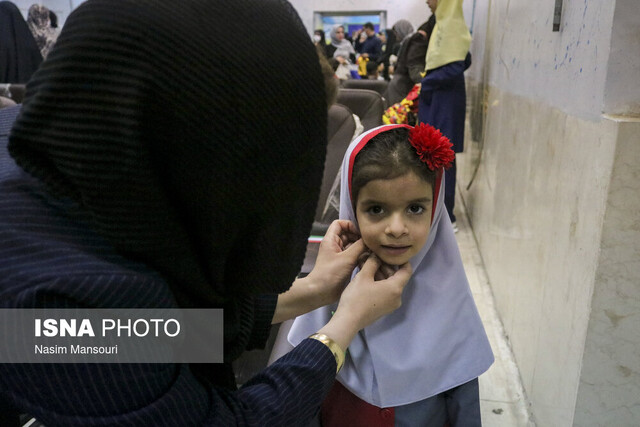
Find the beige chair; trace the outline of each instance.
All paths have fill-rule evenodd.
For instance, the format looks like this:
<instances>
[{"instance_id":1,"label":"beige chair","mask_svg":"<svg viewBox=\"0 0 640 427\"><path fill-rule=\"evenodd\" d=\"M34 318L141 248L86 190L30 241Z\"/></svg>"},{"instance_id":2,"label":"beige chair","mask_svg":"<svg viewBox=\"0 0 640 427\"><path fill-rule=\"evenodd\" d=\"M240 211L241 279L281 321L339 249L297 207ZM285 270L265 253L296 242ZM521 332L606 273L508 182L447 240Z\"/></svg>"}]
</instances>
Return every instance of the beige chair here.
<instances>
[{"instance_id":1,"label":"beige chair","mask_svg":"<svg viewBox=\"0 0 640 427\"><path fill-rule=\"evenodd\" d=\"M352 113L348 108L340 104L335 104L330 107L328 115L328 142L323 175L315 216L310 235L320 237L324 236L331 222L337 218L337 212L333 215L324 215L324 208L334 182L339 172L343 157L356 131L356 123ZM300 273L300 277L308 274L314 266L318 248L318 242L309 242L302 267Z\"/></svg>"},{"instance_id":2,"label":"beige chair","mask_svg":"<svg viewBox=\"0 0 640 427\"><path fill-rule=\"evenodd\" d=\"M328 114L327 151L324 166L324 170L315 218L316 223L322 221L323 211L326 200L339 169L346 150L354 135L356 128L356 124L350 109L340 104L335 104L330 107Z\"/></svg>"},{"instance_id":3,"label":"beige chair","mask_svg":"<svg viewBox=\"0 0 640 427\"><path fill-rule=\"evenodd\" d=\"M385 80L361 79L348 79L343 82L342 85L343 88L358 89L365 89L374 90L383 96L388 86L389 82Z\"/></svg>"},{"instance_id":4,"label":"beige chair","mask_svg":"<svg viewBox=\"0 0 640 427\"><path fill-rule=\"evenodd\" d=\"M26 88L26 84L2 83L0 86L0 96L7 98L9 98L17 104L22 103L25 94Z\"/></svg>"},{"instance_id":5,"label":"beige chair","mask_svg":"<svg viewBox=\"0 0 640 427\"><path fill-rule=\"evenodd\" d=\"M337 103L341 104L347 107L360 118L361 123L366 131L383 124L382 118L385 108L384 98L376 91L368 89L361 89L339 88L337 98Z\"/></svg>"}]
</instances>

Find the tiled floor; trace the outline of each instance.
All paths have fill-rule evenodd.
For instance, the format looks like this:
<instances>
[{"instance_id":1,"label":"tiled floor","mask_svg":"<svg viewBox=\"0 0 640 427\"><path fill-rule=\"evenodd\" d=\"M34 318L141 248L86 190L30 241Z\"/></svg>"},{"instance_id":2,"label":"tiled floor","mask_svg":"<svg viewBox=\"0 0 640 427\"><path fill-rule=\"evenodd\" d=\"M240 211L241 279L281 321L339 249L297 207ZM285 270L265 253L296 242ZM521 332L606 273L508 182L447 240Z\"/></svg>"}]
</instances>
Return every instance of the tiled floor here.
<instances>
[{"instance_id":1,"label":"tiled floor","mask_svg":"<svg viewBox=\"0 0 640 427\"><path fill-rule=\"evenodd\" d=\"M528 412L526 400L520 379L519 373L504 332L503 327L495 308L492 293L479 251L468 219L463 201L457 192L455 210L459 231L456 235L464 266L477 306L495 355L495 362L489 370L479 378L482 420L484 427L534 427Z\"/></svg>"}]
</instances>

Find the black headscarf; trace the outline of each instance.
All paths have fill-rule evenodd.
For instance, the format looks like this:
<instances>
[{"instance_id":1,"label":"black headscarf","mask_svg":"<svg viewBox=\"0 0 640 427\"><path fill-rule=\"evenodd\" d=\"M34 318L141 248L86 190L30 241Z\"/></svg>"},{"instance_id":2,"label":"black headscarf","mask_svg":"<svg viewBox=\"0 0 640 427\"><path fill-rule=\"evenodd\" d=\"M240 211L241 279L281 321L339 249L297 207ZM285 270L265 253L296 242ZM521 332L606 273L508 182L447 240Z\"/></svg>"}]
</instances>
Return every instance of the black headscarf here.
<instances>
[{"instance_id":1,"label":"black headscarf","mask_svg":"<svg viewBox=\"0 0 640 427\"><path fill-rule=\"evenodd\" d=\"M432 14L428 20L419 26L418 31L423 31L427 34L427 38L429 38L433 31L433 29L435 25L435 14Z\"/></svg>"},{"instance_id":2,"label":"black headscarf","mask_svg":"<svg viewBox=\"0 0 640 427\"><path fill-rule=\"evenodd\" d=\"M9 149L19 165L44 182L54 195L73 198L91 214L96 227L124 256L145 262L165 276L181 307L225 307L226 356L232 359L246 342L253 315L253 294L282 292L289 287L301 265L319 191L325 153L327 107L317 54L295 10L285 0L114 0L89 0L71 13L52 51L28 86L24 106L10 137ZM235 27L239 21L252 32L237 38ZM233 39L233 43L219 43L226 38Z\"/></svg>"},{"instance_id":3,"label":"black headscarf","mask_svg":"<svg viewBox=\"0 0 640 427\"><path fill-rule=\"evenodd\" d=\"M42 56L39 49L27 24L16 5L8 1L0 1L0 83L26 83L37 69L42 61Z\"/></svg>"},{"instance_id":4,"label":"black headscarf","mask_svg":"<svg viewBox=\"0 0 640 427\"><path fill-rule=\"evenodd\" d=\"M58 20L57 16L54 11L49 10L49 12L50 26L55 29L56 28L58 28Z\"/></svg>"}]
</instances>

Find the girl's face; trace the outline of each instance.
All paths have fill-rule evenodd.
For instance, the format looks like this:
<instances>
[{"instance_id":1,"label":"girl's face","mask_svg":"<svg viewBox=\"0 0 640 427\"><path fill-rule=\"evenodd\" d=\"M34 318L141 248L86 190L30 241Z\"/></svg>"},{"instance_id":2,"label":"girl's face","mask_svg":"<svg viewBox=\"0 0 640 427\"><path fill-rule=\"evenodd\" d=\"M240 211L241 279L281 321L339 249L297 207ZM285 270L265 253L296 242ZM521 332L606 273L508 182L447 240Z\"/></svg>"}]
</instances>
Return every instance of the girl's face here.
<instances>
[{"instance_id":1,"label":"girl's face","mask_svg":"<svg viewBox=\"0 0 640 427\"><path fill-rule=\"evenodd\" d=\"M402 176L390 180L383 179L371 181L361 188L356 205L356 216L362 238L367 247L386 263L392 265L401 265L407 262L420 251L426 242L430 231L433 197L433 189L431 184L426 182L414 173L410 172Z\"/></svg>"},{"instance_id":2,"label":"girl's face","mask_svg":"<svg viewBox=\"0 0 640 427\"><path fill-rule=\"evenodd\" d=\"M344 32L344 28L342 27L338 27L335 31L335 36L337 40L341 40L344 39L345 34Z\"/></svg>"}]
</instances>

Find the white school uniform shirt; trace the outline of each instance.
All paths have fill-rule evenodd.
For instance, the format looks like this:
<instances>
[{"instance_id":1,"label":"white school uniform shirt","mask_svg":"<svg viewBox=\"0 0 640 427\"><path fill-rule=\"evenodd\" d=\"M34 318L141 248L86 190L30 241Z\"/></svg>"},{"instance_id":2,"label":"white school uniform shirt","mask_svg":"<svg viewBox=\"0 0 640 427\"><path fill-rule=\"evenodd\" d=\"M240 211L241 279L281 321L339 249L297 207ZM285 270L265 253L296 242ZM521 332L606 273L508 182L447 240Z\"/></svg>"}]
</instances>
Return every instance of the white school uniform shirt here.
<instances>
[{"instance_id":1,"label":"white school uniform shirt","mask_svg":"<svg viewBox=\"0 0 640 427\"><path fill-rule=\"evenodd\" d=\"M404 291L400 308L360 331L349 346L344 365L337 377L338 381L362 400L379 407L394 407L421 401L474 379L487 370L495 360L470 290L452 227L444 205L444 182L441 170L437 176L433 215L430 233L424 247L410 261L414 272ZM318 309L297 318L288 335L289 342L294 346L326 324L337 304ZM351 166L358 152L376 134L402 125L384 125L362 134L350 144L343 161L341 172L341 190L350 189ZM341 191L339 218L357 222L348 191Z\"/></svg>"}]
</instances>

